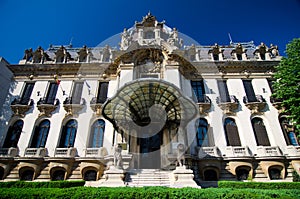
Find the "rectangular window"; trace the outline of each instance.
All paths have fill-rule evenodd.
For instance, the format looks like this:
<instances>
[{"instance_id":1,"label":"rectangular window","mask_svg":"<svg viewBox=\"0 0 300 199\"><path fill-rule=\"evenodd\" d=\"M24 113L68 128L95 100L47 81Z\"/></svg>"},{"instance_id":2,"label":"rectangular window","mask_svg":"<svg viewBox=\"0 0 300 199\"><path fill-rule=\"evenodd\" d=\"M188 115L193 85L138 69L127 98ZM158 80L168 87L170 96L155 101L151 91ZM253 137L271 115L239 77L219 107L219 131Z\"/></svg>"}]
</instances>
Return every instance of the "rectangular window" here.
<instances>
[{"instance_id":1,"label":"rectangular window","mask_svg":"<svg viewBox=\"0 0 300 199\"><path fill-rule=\"evenodd\" d=\"M34 86L35 83L33 82L25 82L25 87L24 85L22 93L21 95L20 104L25 105L27 105L29 102Z\"/></svg>"},{"instance_id":2,"label":"rectangular window","mask_svg":"<svg viewBox=\"0 0 300 199\"><path fill-rule=\"evenodd\" d=\"M98 92L97 99L97 103L103 103L105 102L107 98L108 88L109 82L99 82Z\"/></svg>"},{"instance_id":3,"label":"rectangular window","mask_svg":"<svg viewBox=\"0 0 300 199\"><path fill-rule=\"evenodd\" d=\"M251 80L243 80L243 83L247 98L248 98L248 102L257 102L257 100L252 84Z\"/></svg>"},{"instance_id":4,"label":"rectangular window","mask_svg":"<svg viewBox=\"0 0 300 199\"><path fill-rule=\"evenodd\" d=\"M54 104L54 103L56 96L56 95L58 88L59 85L55 82L50 82L48 89L48 91L45 99L45 103L48 104Z\"/></svg>"},{"instance_id":5,"label":"rectangular window","mask_svg":"<svg viewBox=\"0 0 300 199\"><path fill-rule=\"evenodd\" d=\"M219 80L217 81L219 92L220 98L220 102L230 102L230 98L227 85L227 81L225 80Z\"/></svg>"},{"instance_id":6,"label":"rectangular window","mask_svg":"<svg viewBox=\"0 0 300 199\"><path fill-rule=\"evenodd\" d=\"M273 94L273 85L275 80L273 79L269 79L268 77L267 81L271 91Z\"/></svg>"},{"instance_id":7,"label":"rectangular window","mask_svg":"<svg viewBox=\"0 0 300 199\"><path fill-rule=\"evenodd\" d=\"M83 83L85 82L75 82L73 83L72 96L71 94L72 98L72 104L80 104L82 93L83 87Z\"/></svg>"},{"instance_id":8,"label":"rectangular window","mask_svg":"<svg viewBox=\"0 0 300 199\"><path fill-rule=\"evenodd\" d=\"M205 93L203 80L198 80L200 81L191 81L191 85L195 95L196 95L198 103L199 102L204 102L205 99L204 96Z\"/></svg>"}]
</instances>

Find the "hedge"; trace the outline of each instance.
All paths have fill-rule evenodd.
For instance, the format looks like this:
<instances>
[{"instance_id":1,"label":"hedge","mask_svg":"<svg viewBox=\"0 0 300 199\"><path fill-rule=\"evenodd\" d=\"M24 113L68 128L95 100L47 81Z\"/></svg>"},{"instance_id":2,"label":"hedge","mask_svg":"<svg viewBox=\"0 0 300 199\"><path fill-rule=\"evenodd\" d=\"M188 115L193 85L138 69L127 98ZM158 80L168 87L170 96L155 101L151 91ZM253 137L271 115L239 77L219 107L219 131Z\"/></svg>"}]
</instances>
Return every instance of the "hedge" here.
<instances>
[{"instance_id":1,"label":"hedge","mask_svg":"<svg viewBox=\"0 0 300 199\"><path fill-rule=\"evenodd\" d=\"M201 198L214 199L218 198L223 199L230 198L265 199L278 198L291 199L300 198L300 190L294 189L269 190L259 189L251 189L247 188L243 189L221 188L209 188L205 189L187 188L177 188L155 187L133 188L126 187L122 188L108 188L100 187L102 188L82 187L72 187L63 189L57 188L0 188L0 198L2 199L18 198L22 199L31 198L59 198L63 199L82 198L80 199L89 198L99 198L130 199L137 198L148 199L152 198L163 199L167 199L171 198L178 199L182 198L197 199Z\"/></svg>"},{"instance_id":2,"label":"hedge","mask_svg":"<svg viewBox=\"0 0 300 199\"><path fill-rule=\"evenodd\" d=\"M240 189L244 188L261 189L299 189L300 191L300 182L246 182L228 181L219 181L218 183L218 187L221 188L233 188Z\"/></svg>"},{"instance_id":3,"label":"hedge","mask_svg":"<svg viewBox=\"0 0 300 199\"><path fill-rule=\"evenodd\" d=\"M86 181L80 180L82 181L55 181L37 182L19 181L1 182L0 183L0 188L64 188L75 187L84 186L85 182Z\"/></svg>"}]
</instances>

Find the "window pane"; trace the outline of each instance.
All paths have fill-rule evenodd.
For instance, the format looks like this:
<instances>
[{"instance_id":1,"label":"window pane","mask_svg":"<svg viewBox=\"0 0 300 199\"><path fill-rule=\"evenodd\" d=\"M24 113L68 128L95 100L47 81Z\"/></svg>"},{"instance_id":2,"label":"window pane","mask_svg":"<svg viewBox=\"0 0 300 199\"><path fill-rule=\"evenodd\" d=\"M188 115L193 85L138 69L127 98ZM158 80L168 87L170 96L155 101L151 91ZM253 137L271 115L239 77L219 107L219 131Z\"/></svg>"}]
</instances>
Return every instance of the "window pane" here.
<instances>
[{"instance_id":1,"label":"window pane","mask_svg":"<svg viewBox=\"0 0 300 199\"><path fill-rule=\"evenodd\" d=\"M108 89L108 84L110 83L106 82L100 82L99 85L98 91L97 102L100 103L104 103L106 101L107 97Z\"/></svg>"},{"instance_id":2,"label":"window pane","mask_svg":"<svg viewBox=\"0 0 300 199\"><path fill-rule=\"evenodd\" d=\"M103 146L103 140L105 127L105 123L104 120L97 120L92 126L91 133L92 131L92 135L91 137L92 139L90 143L92 143L91 147L94 148L98 148Z\"/></svg>"},{"instance_id":3,"label":"window pane","mask_svg":"<svg viewBox=\"0 0 300 199\"><path fill-rule=\"evenodd\" d=\"M234 120L230 118L226 118L224 124L224 128L226 136L227 144L229 146L241 146L241 144L240 140L237 126Z\"/></svg>"},{"instance_id":4,"label":"window pane","mask_svg":"<svg viewBox=\"0 0 300 199\"><path fill-rule=\"evenodd\" d=\"M208 124L206 120L201 118L201 120L200 118L198 122L197 135L197 144L199 147L204 146L208 146L208 135L207 137Z\"/></svg>"},{"instance_id":5,"label":"window pane","mask_svg":"<svg viewBox=\"0 0 300 199\"><path fill-rule=\"evenodd\" d=\"M80 104L82 92L83 86L83 82L74 82L74 84L72 92L72 103L75 104Z\"/></svg>"},{"instance_id":6,"label":"window pane","mask_svg":"<svg viewBox=\"0 0 300 199\"><path fill-rule=\"evenodd\" d=\"M75 146L74 145L75 140L76 136L77 128L77 122L75 120L71 120L67 122L66 126L63 127L61 139L59 147L62 148L66 148Z\"/></svg>"},{"instance_id":7,"label":"window pane","mask_svg":"<svg viewBox=\"0 0 300 199\"><path fill-rule=\"evenodd\" d=\"M22 120L18 120L11 126L10 126L4 143L3 148L17 147L18 142L21 134L24 122Z\"/></svg>"},{"instance_id":8,"label":"window pane","mask_svg":"<svg viewBox=\"0 0 300 199\"><path fill-rule=\"evenodd\" d=\"M252 80L243 80L243 83L247 98L248 98L248 102L255 102L257 101L254 90L253 91L253 87L251 81Z\"/></svg>"},{"instance_id":9,"label":"window pane","mask_svg":"<svg viewBox=\"0 0 300 199\"><path fill-rule=\"evenodd\" d=\"M204 102L204 96L205 92L204 87L203 80L199 81L191 81L191 85L195 95L196 95L198 102Z\"/></svg>"},{"instance_id":10,"label":"window pane","mask_svg":"<svg viewBox=\"0 0 300 199\"><path fill-rule=\"evenodd\" d=\"M20 103L24 105L27 105L29 103L30 97L32 93L34 87L34 83L32 82L28 83L30 82L26 82L25 85L24 90L23 90Z\"/></svg>"},{"instance_id":11,"label":"window pane","mask_svg":"<svg viewBox=\"0 0 300 199\"><path fill-rule=\"evenodd\" d=\"M270 143L268 137L267 132L264 125L262 120L259 118L256 118L252 119L252 124L256 140L258 146L270 146Z\"/></svg>"},{"instance_id":12,"label":"window pane","mask_svg":"<svg viewBox=\"0 0 300 199\"><path fill-rule=\"evenodd\" d=\"M220 97L221 102L230 102L230 98L227 85L226 80L219 80L217 81L218 85L218 86Z\"/></svg>"},{"instance_id":13,"label":"window pane","mask_svg":"<svg viewBox=\"0 0 300 199\"><path fill-rule=\"evenodd\" d=\"M46 104L53 104L55 99L58 88L58 84L54 82L51 82L49 86L46 98Z\"/></svg>"},{"instance_id":14,"label":"window pane","mask_svg":"<svg viewBox=\"0 0 300 199\"><path fill-rule=\"evenodd\" d=\"M36 148L45 147L46 142L50 126L50 121L48 120L43 120L36 128L34 134L31 145L29 146L32 148Z\"/></svg>"}]
</instances>

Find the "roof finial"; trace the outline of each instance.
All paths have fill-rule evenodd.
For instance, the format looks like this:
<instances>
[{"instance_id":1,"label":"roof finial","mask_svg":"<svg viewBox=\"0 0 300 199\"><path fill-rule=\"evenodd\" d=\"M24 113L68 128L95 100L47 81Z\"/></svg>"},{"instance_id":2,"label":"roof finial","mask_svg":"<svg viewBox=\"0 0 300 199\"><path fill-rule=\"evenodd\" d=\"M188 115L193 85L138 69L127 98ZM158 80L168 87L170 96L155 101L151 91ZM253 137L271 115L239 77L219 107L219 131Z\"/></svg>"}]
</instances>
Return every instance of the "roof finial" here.
<instances>
[{"instance_id":1,"label":"roof finial","mask_svg":"<svg viewBox=\"0 0 300 199\"><path fill-rule=\"evenodd\" d=\"M148 16L152 15L151 14L150 9L148 12Z\"/></svg>"}]
</instances>

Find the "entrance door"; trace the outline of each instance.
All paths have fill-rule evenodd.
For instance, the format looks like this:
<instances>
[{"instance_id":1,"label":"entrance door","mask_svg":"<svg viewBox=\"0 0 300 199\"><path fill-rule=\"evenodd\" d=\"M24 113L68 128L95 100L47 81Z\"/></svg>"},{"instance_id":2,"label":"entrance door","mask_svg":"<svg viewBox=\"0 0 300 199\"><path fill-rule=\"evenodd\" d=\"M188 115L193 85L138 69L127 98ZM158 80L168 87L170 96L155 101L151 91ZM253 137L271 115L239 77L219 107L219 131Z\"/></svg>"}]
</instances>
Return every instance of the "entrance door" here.
<instances>
[{"instance_id":1,"label":"entrance door","mask_svg":"<svg viewBox=\"0 0 300 199\"><path fill-rule=\"evenodd\" d=\"M154 135L153 136L144 138L140 138L140 169L160 169L161 163L160 151L161 139L161 133L158 133Z\"/></svg>"}]
</instances>

